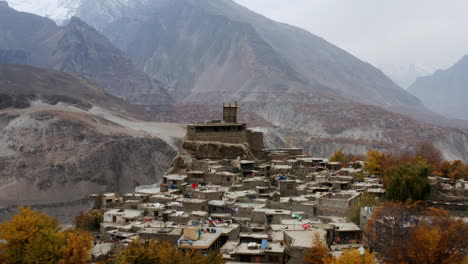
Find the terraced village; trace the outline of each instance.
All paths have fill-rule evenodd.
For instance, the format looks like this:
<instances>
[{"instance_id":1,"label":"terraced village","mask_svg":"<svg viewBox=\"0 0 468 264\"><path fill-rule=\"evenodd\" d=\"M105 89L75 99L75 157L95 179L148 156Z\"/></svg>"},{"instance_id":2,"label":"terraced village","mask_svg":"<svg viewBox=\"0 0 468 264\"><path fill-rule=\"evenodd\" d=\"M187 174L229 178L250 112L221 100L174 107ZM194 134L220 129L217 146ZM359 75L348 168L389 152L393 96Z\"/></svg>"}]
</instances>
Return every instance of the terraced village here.
<instances>
[{"instance_id":1,"label":"terraced village","mask_svg":"<svg viewBox=\"0 0 468 264\"><path fill-rule=\"evenodd\" d=\"M205 253L219 250L226 263L304 263L304 257L313 245L319 241L326 243L331 255L338 257L348 250L356 249L363 253L368 247L366 236L368 222L376 206L362 206L362 201L370 196L375 205L385 201L386 190L380 178L363 174L364 161L355 160L346 164L308 155L298 148L266 149L263 143L263 134L248 129L246 124L237 123L238 104L223 104L223 120L213 120L188 125L186 135L182 143L182 149L161 181L152 185L137 187L134 193L107 193L90 195L96 209L101 210L104 214L98 242L92 251L93 259L98 260L137 239L169 241L181 250L195 250ZM438 186L436 194L432 194L432 205L441 206L456 214L466 212L467 202L466 197L468 184L460 179L456 184L437 176L430 177L432 186ZM380 223L387 228L394 228L393 224L386 223L384 218ZM357 219L349 216L357 210Z\"/></svg>"}]
</instances>

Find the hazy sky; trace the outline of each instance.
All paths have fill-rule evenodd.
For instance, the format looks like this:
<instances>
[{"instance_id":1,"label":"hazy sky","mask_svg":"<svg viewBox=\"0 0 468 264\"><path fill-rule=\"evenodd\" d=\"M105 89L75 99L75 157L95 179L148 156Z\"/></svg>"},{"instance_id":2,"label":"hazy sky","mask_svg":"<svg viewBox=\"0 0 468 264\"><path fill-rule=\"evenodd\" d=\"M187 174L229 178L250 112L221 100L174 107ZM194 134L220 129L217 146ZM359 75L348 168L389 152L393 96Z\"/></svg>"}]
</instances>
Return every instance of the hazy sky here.
<instances>
[{"instance_id":1,"label":"hazy sky","mask_svg":"<svg viewBox=\"0 0 468 264\"><path fill-rule=\"evenodd\" d=\"M250 9L275 20L301 27L315 34L344 49L362 59L375 65L383 65L390 66L397 65L420 64L426 66L442 68L449 66L468 54L468 0L322 0L234 0Z\"/></svg>"}]
</instances>

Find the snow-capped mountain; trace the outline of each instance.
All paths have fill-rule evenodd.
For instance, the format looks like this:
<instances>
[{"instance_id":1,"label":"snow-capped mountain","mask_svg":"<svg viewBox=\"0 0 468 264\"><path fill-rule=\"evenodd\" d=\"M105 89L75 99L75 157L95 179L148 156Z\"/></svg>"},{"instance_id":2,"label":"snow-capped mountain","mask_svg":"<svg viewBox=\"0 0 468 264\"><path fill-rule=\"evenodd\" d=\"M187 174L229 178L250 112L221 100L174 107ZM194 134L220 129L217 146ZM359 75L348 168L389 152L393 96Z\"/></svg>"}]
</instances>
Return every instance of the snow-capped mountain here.
<instances>
[{"instance_id":1,"label":"snow-capped mountain","mask_svg":"<svg viewBox=\"0 0 468 264\"><path fill-rule=\"evenodd\" d=\"M419 77L432 75L438 68L434 66L423 65L419 64L399 65L393 65L386 64L376 66L383 71L389 78L402 88L406 89L414 83Z\"/></svg>"},{"instance_id":2,"label":"snow-capped mountain","mask_svg":"<svg viewBox=\"0 0 468 264\"><path fill-rule=\"evenodd\" d=\"M78 8L84 0L7 0L9 6L17 10L25 12L31 13L42 16L47 17L53 20L58 24L61 24L68 19L73 16L74 16Z\"/></svg>"}]
</instances>

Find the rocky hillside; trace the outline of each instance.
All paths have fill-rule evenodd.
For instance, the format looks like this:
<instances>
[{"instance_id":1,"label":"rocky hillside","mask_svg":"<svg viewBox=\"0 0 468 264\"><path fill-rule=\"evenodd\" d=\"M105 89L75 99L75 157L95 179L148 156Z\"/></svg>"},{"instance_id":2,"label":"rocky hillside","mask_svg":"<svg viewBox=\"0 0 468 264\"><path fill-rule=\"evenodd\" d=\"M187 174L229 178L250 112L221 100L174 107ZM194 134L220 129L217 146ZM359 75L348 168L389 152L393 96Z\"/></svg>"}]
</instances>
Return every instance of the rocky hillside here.
<instances>
[{"instance_id":1,"label":"rocky hillside","mask_svg":"<svg viewBox=\"0 0 468 264\"><path fill-rule=\"evenodd\" d=\"M423 142L430 142L440 150L445 158L449 160L459 159L468 160L468 133L464 130L439 126L427 123L419 122L404 115L390 112L374 106L364 105L353 102L337 102L330 101L319 103L300 103L292 104L286 103L264 104L247 104L243 106L261 117L272 122L276 129L269 127L259 127L255 129L265 132L267 142L272 146L281 146L288 142L293 146L302 147L309 153L315 156L330 156L333 151L339 149L349 153L364 154L369 150L376 149L383 151L401 152L414 150L414 147Z\"/></svg>"},{"instance_id":2,"label":"rocky hillside","mask_svg":"<svg viewBox=\"0 0 468 264\"><path fill-rule=\"evenodd\" d=\"M464 56L462 59L450 68L446 70L439 70L430 76L418 78L415 83L410 86L409 91L419 97L427 107L436 112L452 117L468 120L468 56Z\"/></svg>"},{"instance_id":3,"label":"rocky hillside","mask_svg":"<svg viewBox=\"0 0 468 264\"><path fill-rule=\"evenodd\" d=\"M21 63L39 67L49 68L84 76L112 94L125 98L134 103L146 104L147 103L164 104L172 102L163 84L149 77L137 68L129 57L117 48L96 30L77 18L72 18L68 25L59 28L52 20L31 14L19 12L9 7L5 1L0 6L0 63Z\"/></svg>"},{"instance_id":4,"label":"rocky hillside","mask_svg":"<svg viewBox=\"0 0 468 264\"><path fill-rule=\"evenodd\" d=\"M0 64L0 214L17 204L36 205L58 204L57 210L63 210L69 206L76 208L76 203L93 192L116 191L123 192L132 191L135 186L155 183L167 169L176 153L175 145L184 132L184 127L180 125L142 122L129 116L126 111L131 111L133 107L97 88L84 79L76 76L51 70L40 69L27 66Z\"/></svg>"}]
</instances>

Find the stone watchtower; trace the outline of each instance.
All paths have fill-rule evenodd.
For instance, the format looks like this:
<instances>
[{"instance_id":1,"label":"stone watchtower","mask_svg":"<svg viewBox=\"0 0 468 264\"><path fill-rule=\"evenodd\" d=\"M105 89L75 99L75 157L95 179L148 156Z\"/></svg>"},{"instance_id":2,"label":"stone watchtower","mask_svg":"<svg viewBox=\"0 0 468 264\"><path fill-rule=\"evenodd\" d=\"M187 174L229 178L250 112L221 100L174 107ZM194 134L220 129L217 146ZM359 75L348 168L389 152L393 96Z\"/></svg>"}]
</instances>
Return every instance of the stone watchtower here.
<instances>
[{"instance_id":1,"label":"stone watchtower","mask_svg":"<svg viewBox=\"0 0 468 264\"><path fill-rule=\"evenodd\" d=\"M224 103L223 106L223 121L226 123L237 123L237 116L238 106L237 102L233 103Z\"/></svg>"},{"instance_id":2,"label":"stone watchtower","mask_svg":"<svg viewBox=\"0 0 468 264\"><path fill-rule=\"evenodd\" d=\"M187 125L187 133L185 139L187 141L206 141L236 144L249 144L252 150L261 150L264 148L263 141L263 133L259 132L255 132L248 129L246 123L238 123L237 117L238 105L237 103L223 103L223 120L206 121L203 123L196 123Z\"/></svg>"}]
</instances>

